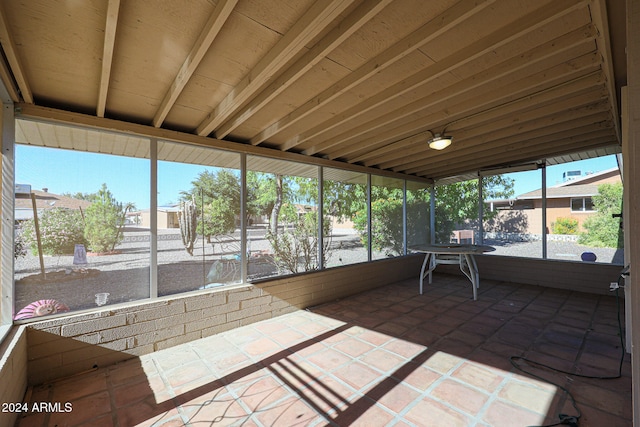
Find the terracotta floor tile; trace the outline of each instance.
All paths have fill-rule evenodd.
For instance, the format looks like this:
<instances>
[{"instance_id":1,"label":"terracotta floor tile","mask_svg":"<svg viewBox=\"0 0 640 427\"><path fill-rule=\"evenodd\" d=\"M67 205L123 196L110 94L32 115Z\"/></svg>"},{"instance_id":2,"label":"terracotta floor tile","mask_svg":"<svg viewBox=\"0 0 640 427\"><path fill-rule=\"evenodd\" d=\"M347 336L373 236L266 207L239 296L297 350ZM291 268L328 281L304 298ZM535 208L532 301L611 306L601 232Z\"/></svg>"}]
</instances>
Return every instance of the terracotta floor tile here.
<instances>
[{"instance_id":1,"label":"terracotta floor tile","mask_svg":"<svg viewBox=\"0 0 640 427\"><path fill-rule=\"evenodd\" d=\"M539 388L528 383L524 383L517 381L508 381L500 391L498 396L509 404L522 407L526 409L543 415L547 413L551 407L555 393L548 389Z\"/></svg>"},{"instance_id":2,"label":"terracotta floor tile","mask_svg":"<svg viewBox=\"0 0 640 427\"><path fill-rule=\"evenodd\" d=\"M475 416L489 399L489 395L474 389L456 381L446 379L437 385L430 393L431 396L447 403L473 416Z\"/></svg>"},{"instance_id":3,"label":"terracotta floor tile","mask_svg":"<svg viewBox=\"0 0 640 427\"><path fill-rule=\"evenodd\" d=\"M623 426L631 425L631 358L625 355L621 379L606 381L575 378L518 358L513 361L528 373L511 365L510 356L524 356L536 362L581 373L617 373L620 351L615 300L611 297L591 295L509 283L483 281L478 301L471 300L468 281L456 276L438 275L422 296L417 294L416 280L397 283L319 307L313 311L298 311L52 383L31 388L31 401L71 401L74 412L67 414L31 414L18 420L18 427L62 425L87 426L182 426L186 425L301 426L441 426L472 425L479 427L556 424L559 413L573 413L568 398L553 385L530 375L534 374L570 387L583 414L580 427ZM592 318L592 326L583 323Z\"/></svg>"},{"instance_id":4,"label":"terracotta floor tile","mask_svg":"<svg viewBox=\"0 0 640 427\"><path fill-rule=\"evenodd\" d=\"M331 413L343 411L354 401L361 396L356 394L355 391L342 382L331 376L323 376L315 381L307 384L304 388L296 389L295 393L309 405L315 409L323 413Z\"/></svg>"},{"instance_id":5,"label":"terracotta floor tile","mask_svg":"<svg viewBox=\"0 0 640 427\"><path fill-rule=\"evenodd\" d=\"M378 369L383 372L391 373L399 368L407 362L408 360L391 352L381 349L374 349L359 359L368 366Z\"/></svg>"},{"instance_id":6,"label":"terracotta floor tile","mask_svg":"<svg viewBox=\"0 0 640 427\"><path fill-rule=\"evenodd\" d=\"M165 370L164 374L170 386L175 387L181 386L194 381L201 383L214 378L214 375L207 363L201 360L199 360L179 366L173 369Z\"/></svg>"},{"instance_id":7,"label":"terracotta floor tile","mask_svg":"<svg viewBox=\"0 0 640 427\"><path fill-rule=\"evenodd\" d=\"M344 340L334 346L333 348L347 354L352 357L356 358L370 351L376 347L364 342L357 339L347 339L349 340Z\"/></svg>"},{"instance_id":8,"label":"terracotta floor tile","mask_svg":"<svg viewBox=\"0 0 640 427\"><path fill-rule=\"evenodd\" d=\"M356 390L363 391L367 389L369 385L370 385L378 380L380 376L379 372L360 362L352 362L333 371L334 376L352 387Z\"/></svg>"},{"instance_id":9,"label":"terracotta floor tile","mask_svg":"<svg viewBox=\"0 0 640 427\"><path fill-rule=\"evenodd\" d=\"M493 427L514 427L514 425L521 425L525 426L532 425L540 425L544 424L545 416L525 409L517 406L514 406L502 401L495 401L486 409L483 419L487 424Z\"/></svg>"},{"instance_id":10,"label":"terracotta floor tile","mask_svg":"<svg viewBox=\"0 0 640 427\"><path fill-rule=\"evenodd\" d=\"M336 416L333 420L338 426L358 426L363 427L382 426L389 425L395 416L377 405L372 401L365 398L361 398L352 405L345 411Z\"/></svg>"},{"instance_id":11,"label":"terracotta floor tile","mask_svg":"<svg viewBox=\"0 0 640 427\"><path fill-rule=\"evenodd\" d=\"M290 398L267 410L259 412L256 416L257 420L264 425L275 426L285 426L289 427L306 426L312 421L318 418L318 414L313 408L303 401L296 398Z\"/></svg>"},{"instance_id":12,"label":"terracotta floor tile","mask_svg":"<svg viewBox=\"0 0 640 427\"><path fill-rule=\"evenodd\" d=\"M463 426L467 426L471 424L471 419L463 414L452 409L428 397L426 397L409 410L405 415L407 420L419 426L448 426L452 427Z\"/></svg>"},{"instance_id":13,"label":"terracotta floor tile","mask_svg":"<svg viewBox=\"0 0 640 427\"><path fill-rule=\"evenodd\" d=\"M377 398L377 402L393 412L400 413L415 400L420 396L420 393L400 382L393 381L391 389L382 391L384 394L379 398Z\"/></svg>"},{"instance_id":14,"label":"terracotta floor tile","mask_svg":"<svg viewBox=\"0 0 640 427\"><path fill-rule=\"evenodd\" d=\"M322 369L329 371L333 370L351 361L350 357L336 350L331 348L315 353L307 358L307 360Z\"/></svg>"},{"instance_id":15,"label":"terracotta floor tile","mask_svg":"<svg viewBox=\"0 0 640 427\"><path fill-rule=\"evenodd\" d=\"M495 391L505 378L505 373L503 371L469 362L466 362L452 373L452 376L462 382L489 392Z\"/></svg>"}]
</instances>

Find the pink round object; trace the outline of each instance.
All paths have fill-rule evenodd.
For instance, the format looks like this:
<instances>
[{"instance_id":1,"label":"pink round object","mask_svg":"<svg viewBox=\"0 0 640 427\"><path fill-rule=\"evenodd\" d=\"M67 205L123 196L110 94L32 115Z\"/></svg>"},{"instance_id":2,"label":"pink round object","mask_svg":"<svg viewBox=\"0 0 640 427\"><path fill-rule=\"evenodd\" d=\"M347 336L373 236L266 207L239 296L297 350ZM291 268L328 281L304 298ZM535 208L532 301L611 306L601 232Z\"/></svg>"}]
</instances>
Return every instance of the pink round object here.
<instances>
[{"instance_id":1,"label":"pink round object","mask_svg":"<svg viewBox=\"0 0 640 427\"><path fill-rule=\"evenodd\" d=\"M66 312L70 310L66 305L53 299L46 299L33 302L26 306L15 315L14 320L18 320L48 315L62 312Z\"/></svg>"}]
</instances>

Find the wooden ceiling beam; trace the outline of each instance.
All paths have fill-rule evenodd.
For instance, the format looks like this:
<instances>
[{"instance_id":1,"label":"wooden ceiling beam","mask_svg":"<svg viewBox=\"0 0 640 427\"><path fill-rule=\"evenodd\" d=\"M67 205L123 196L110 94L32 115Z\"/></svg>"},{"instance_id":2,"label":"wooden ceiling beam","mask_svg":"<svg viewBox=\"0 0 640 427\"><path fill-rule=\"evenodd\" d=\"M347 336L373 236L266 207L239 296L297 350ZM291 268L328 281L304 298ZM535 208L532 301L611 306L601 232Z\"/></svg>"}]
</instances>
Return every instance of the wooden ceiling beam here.
<instances>
[{"instance_id":1,"label":"wooden ceiling beam","mask_svg":"<svg viewBox=\"0 0 640 427\"><path fill-rule=\"evenodd\" d=\"M0 44L1 44L12 74L15 80L23 100L28 103L33 104L34 100L22 63L16 49L16 45L10 32L8 22L2 5L0 2Z\"/></svg>"},{"instance_id":2,"label":"wooden ceiling beam","mask_svg":"<svg viewBox=\"0 0 640 427\"><path fill-rule=\"evenodd\" d=\"M554 7L545 6L503 27L497 29L488 35L393 86L336 115L295 137L295 145L289 142L282 147L287 149L300 145L313 138L317 138L337 127L348 123L377 107L385 106L391 100L413 91L418 87L423 86L448 73L471 62L480 57L532 32L537 28L546 24L560 15L568 13L573 9L566 9L566 5L561 5L559 1ZM477 80L497 80L503 75L554 55L558 52L566 51L595 37L595 29L590 24L568 34L534 48L525 53L509 59L485 71L478 76ZM323 142L317 143L303 151L304 154L312 155L341 143L341 138L325 135ZM475 82L476 86L482 83Z\"/></svg>"},{"instance_id":3,"label":"wooden ceiling beam","mask_svg":"<svg viewBox=\"0 0 640 427\"><path fill-rule=\"evenodd\" d=\"M400 169L407 170L420 165L425 159L435 158L439 161L444 162L458 160L463 156L474 156L481 152L493 148L502 150L505 144L528 144L532 141L538 141L550 135L562 134L563 137L575 133L581 133L585 127L594 126L598 129L602 128L602 123L611 119L607 112L597 112L584 116L575 118L539 128L534 128L530 130L519 132L516 126L515 135L503 132L498 136L488 135L459 142L454 149L443 152L436 152L427 148L419 155L414 156L409 162L389 168L393 170Z\"/></svg>"},{"instance_id":4,"label":"wooden ceiling beam","mask_svg":"<svg viewBox=\"0 0 640 427\"><path fill-rule=\"evenodd\" d=\"M308 10L279 41L233 89L198 126L196 131L197 135L206 136L213 132L236 112L250 99L256 96L259 91L268 81L281 72L287 63L295 56L305 49L307 44L330 25L330 24L356 0L332 0L330 1L315 2Z\"/></svg>"},{"instance_id":5,"label":"wooden ceiling beam","mask_svg":"<svg viewBox=\"0 0 640 427\"><path fill-rule=\"evenodd\" d=\"M383 116L373 117L368 121L355 126L339 135L335 135L329 140L317 144L315 148L322 148L321 152L333 158L337 158L354 151L359 141L368 141L370 149L372 136L393 126L396 128L409 120L436 108L441 111L456 111L440 126L444 127L469 115L475 114L483 108L483 104L488 104L498 93L511 94L518 92L523 93L522 87L530 87L533 82L543 82L550 78L557 80L557 75L573 74L576 69L597 68L600 60L595 54L585 55L570 62L561 58L567 54L562 52L554 55L555 61L547 58L541 63L522 61L518 66L510 67L506 64L499 64L472 77L435 92L432 92L425 97L402 106L394 111L384 112ZM457 100L471 97L477 102L473 110L457 108L450 108ZM423 121L423 130L439 131L437 123ZM347 148L330 154L329 149L339 143ZM303 154L310 154L316 150L305 150ZM547 71L559 73L547 75Z\"/></svg>"},{"instance_id":6,"label":"wooden ceiling beam","mask_svg":"<svg viewBox=\"0 0 640 427\"><path fill-rule=\"evenodd\" d=\"M411 158L406 158L401 162L394 162L395 166L386 168L392 170L411 170L422 165L426 161L435 160L443 164L460 161L465 157L474 158L489 149L499 150L500 154L504 154L502 151L507 144L520 144L524 147L529 145L533 141L542 141L550 135L554 138L560 134L564 137L570 136L576 133L582 133L585 127L595 126L599 130L610 117L606 113L598 112L587 116L589 118L579 118L565 121L551 125L544 129L527 129L520 133L509 135L503 132L494 138L490 134L460 142L456 150L449 151L445 153L437 153L425 146L424 150Z\"/></svg>"},{"instance_id":7,"label":"wooden ceiling beam","mask_svg":"<svg viewBox=\"0 0 640 427\"><path fill-rule=\"evenodd\" d=\"M96 111L97 117L104 117L112 64L119 10L120 4L120 0L109 0L107 8L104 36L102 62L101 73L98 91L98 101Z\"/></svg>"},{"instance_id":8,"label":"wooden ceiling beam","mask_svg":"<svg viewBox=\"0 0 640 427\"><path fill-rule=\"evenodd\" d=\"M435 153L430 149L429 155L396 167L391 170L412 174L424 171L424 162L433 162L440 168L445 169L453 165L480 158L482 154L491 151L491 155L497 159L503 156L507 157L520 150L524 150L528 147L538 145L547 145L551 142L561 140L570 141L578 136L608 129L611 125L609 113L598 113L591 116L561 123L542 129L538 129L520 134L488 141L477 141L470 143L470 147L462 152Z\"/></svg>"},{"instance_id":9,"label":"wooden ceiling beam","mask_svg":"<svg viewBox=\"0 0 640 427\"><path fill-rule=\"evenodd\" d=\"M314 97L298 108L253 137L249 142L253 145L257 145L263 142L301 120L372 76L413 52L430 41L436 38L495 1L496 0L462 0L420 28L383 51L318 95ZM283 147L284 152L296 145L294 141L287 147Z\"/></svg>"},{"instance_id":10,"label":"wooden ceiling beam","mask_svg":"<svg viewBox=\"0 0 640 427\"><path fill-rule=\"evenodd\" d=\"M160 127L175 104L179 96L199 65L223 26L231 14L236 5L238 0L220 0L211 14L202 30L165 95L152 121L154 127Z\"/></svg>"},{"instance_id":11,"label":"wooden ceiling beam","mask_svg":"<svg viewBox=\"0 0 640 427\"><path fill-rule=\"evenodd\" d=\"M526 132L535 126L539 126L544 119L544 126L563 120L564 121L579 117L585 114L589 114L595 111L606 111L606 95L599 92L595 93L588 93L581 96L579 100L575 98L560 101L556 104L541 106L531 110L520 113L511 113L502 119L487 122L483 125L464 129L455 133L455 140L463 141L487 135L498 137L500 133L517 131ZM395 151L372 156L366 161L360 163L366 166L379 167L384 164L391 168L403 163L425 149L428 138L424 138L411 145L405 144L401 147L396 145ZM358 163L356 159L347 159L351 163Z\"/></svg>"},{"instance_id":12,"label":"wooden ceiling beam","mask_svg":"<svg viewBox=\"0 0 640 427\"><path fill-rule=\"evenodd\" d=\"M216 137L223 138L263 108L269 102L289 87L313 67L375 16L394 0L375 0L363 3L351 13L345 19L282 74L275 79L266 89L262 91L231 118L221 125L216 131Z\"/></svg>"},{"instance_id":13,"label":"wooden ceiling beam","mask_svg":"<svg viewBox=\"0 0 640 427\"><path fill-rule=\"evenodd\" d=\"M607 80L607 86L609 93L609 98L610 106L614 118L615 116L614 124L620 145L622 143L620 115L618 108L616 85L613 68L613 61L611 51L611 42L606 1L604 0L595 0L590 3L590 7L592 12L592 18L598 31L596 41L599 52L601 52L603 60L603 72Z\"/></svg>"},{"instance_id":14,"label":"wooden ceiling beam","mask_svg":"<svg viewBox=\"0 0 640 427\"><path fill-rule=\"evenodd\" d=\"M362 150L369 150L379 148L368 138L379 132L379 124L384 123L389 130L392 124L397 128L405 126L410 129L406 123L419 122L422 130L441 131L433 128L433 123L424 123L424 117L417 114L420 110L429 110L435 107L442 110L456 111L455 115L450 116L448 123L453 123L464 118L497 108L503 108L514 102L540 92L553 89L570 81L595 71L599 70L600 59L597 55L592 53L560 64L552 68L546 69L531 75L517 75L521 79L506 84L506 78L482 85L472 89L478 94L473 98L471 93L466 92L465 81L432 94L425 100L419 100L400 110L400 120L393 112L388 119L380 117L367 124L358 127L357 140L349 142L351 138L340 138L341 144L336 150L323 152L328 158L335 159L351 156L359 155ZM463 99L456 110L449 108L456 98ZM369 129L364 128L369 125Z\"/></svg>"},{"instance_id":15,"label":"wooden ceiling beam","mask_svg":"<svg viewBox=\"0 0 640 427\"><path fill-rule=\"evenodd\" d=\"M561 105L572 105L567 102L577 96L596 99L600 98L600 94L604 94L602 86L602 76L598 72L585 77L577 79L568 84L560 86L553 91L542 92L518 100L508 105L512 110L522 112L533 109L538 106ZM392 140L393 136L385 137L381 135L380 141L385 141L386 145L380 148L349 159L353 163L363 162L365 164L376 158L390 156L389 159L393 159L396 153L401 158L400 152L410 146L404 140L396 142ZM457 128L465 128L477 126L506 117L510 117L514 120L519 120L518 116L512 117L511 110L495 108L456 121L449 130L453 131ZM430 123L440 123L447 118L442 111L438 111L420 120ZM414 121L413 126L409 125L408 129L418 127L422 124ZM371 143L376 144L380 140L374 139ZM457 106L452 108L458 110ZM423 133L429 135L428 131Z\"/></svg>"},{"instance_id":16,"label":"wooden ceiling beam","mask_svg":"<svg viewBox=\"0 0 640 427\"><path fill-rule=\"evenodd\" d=\"M6 102L10 100L15 103L16 102L20 102L19 91L15 83L12 75L8 65L5 61L4 58L0 58L0 94L4 97L8 96L9 99L1 99L0 102ZM3 93L6 92L6 95Z\"/></svg>"}]
</instances>

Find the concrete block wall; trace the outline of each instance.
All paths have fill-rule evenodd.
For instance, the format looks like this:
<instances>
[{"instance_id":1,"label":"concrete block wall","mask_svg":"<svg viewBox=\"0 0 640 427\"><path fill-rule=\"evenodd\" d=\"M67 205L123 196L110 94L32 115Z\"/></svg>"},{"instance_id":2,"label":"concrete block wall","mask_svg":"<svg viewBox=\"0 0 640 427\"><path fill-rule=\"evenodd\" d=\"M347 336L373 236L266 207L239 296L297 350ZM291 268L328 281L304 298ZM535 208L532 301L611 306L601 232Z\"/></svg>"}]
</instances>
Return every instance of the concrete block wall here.
<instances>
[{"instance_id":1,"label":"concrete block wall","mask_svg":"<svg viewBox=\"0 0 640 427\"><path fill-rule=\"evenodd\" d=\"M22 402L27 388L27 344L26 327L22 326L18 327L14 327L5 338L0 345L0 404L5 405ZM16 421L20 413L10 406L0 408L0 426L14 426Z\"/></svg>"},{"instance_id":2,"label":"concrete block wall","mask_svg":"<svg viewBox=\"0 0 640 427\"><path fill-rule=\"evenodd\" d=\"M407 278L418 278L422 256L410 256L336 268L256 283L175 296L87 313L60 317L28 324L28 384L34 385L139 356L300 309L330 301Z\"/></svg>"},{"instance_id":3,"label":"concrete block wall","mask_svg":"<svg viewBox=\"0 0 640 427\"><path fill-rule=\"evenodd\" d=\"M476 257L481 280L493 280L542 286L553 288L606 295L614 295L609 289L609 283L617 281L622 266L601 263L579 262L570 262L559 260L547 260L530 258L483 255ZM443 265L437 267L436 272L462 275L457 265ZM624 292L620 292L620 296L624 296Z\"/></svg>"}]
</instances>

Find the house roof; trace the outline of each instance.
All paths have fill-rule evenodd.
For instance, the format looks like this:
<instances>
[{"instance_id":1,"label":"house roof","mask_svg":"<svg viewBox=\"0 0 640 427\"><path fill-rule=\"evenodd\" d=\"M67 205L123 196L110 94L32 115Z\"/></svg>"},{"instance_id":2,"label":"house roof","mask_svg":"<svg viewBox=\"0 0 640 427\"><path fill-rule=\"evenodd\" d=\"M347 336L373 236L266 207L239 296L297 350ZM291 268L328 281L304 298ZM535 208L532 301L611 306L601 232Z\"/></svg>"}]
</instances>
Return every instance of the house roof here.
<instances>
[{"instance_id":1,"label":"house roof","mask_svg":"<svg viewBox=\"0 0 640 427\"><path fill-rule=\"evenodd\" d=\"M560 198L583 197L589 197L598 194L598 184L586 184L584 185L577 185L558 187L551 187L547 188L546 195L547 198ZM538 199L542 198L542 193L541 188L530 192L519 195L515 198L519 200Z\"/></svg>"},{"instance_id":2,"label":"house roof","mask_svg":"<svg viewBox=\"0 0 640 427\"><path fill-rule=\"evenodd\" d=\"M441 180L492 167L512 166L544 159L553 164L620 152L620 88L626 84L626 14L624 2L599 0L583 1L446 0L429 2L421 0L301 0L284 2L280 0L93 1L30 0L1 2L0 11L0 96L17 104L17 143L150 157L146 137L186 143L167 154L166 160L205 161L203 156L190 154L194 146L216 147L272 157L429 180ZM453 135L454 143L442 152L428 149L425 141L438 132ZM113 131L96 136L84 127Z\"/></svg>"},{"instance_id":3,"label":"house roof","mask_svg":"<svg viewBox=\"0 0 640 427\"><path fill-rule=\"evenodd\" d=\"M36 208L39 210L45 209L60 208L72 209L76 210L81 209L85 209L92 203L88 201L77 199L71 197L60 195L38 190L32 190L31 193L36 195ZM28 195L24 197L15 198L15 208L18 209L25 210L32 209L32 202Z\"/></svg>"},{"instance_id":4,"label":"house roof","mask_svg":"<svg viewBox=\"0 0 640 427\"><path fill-rule=\"evenodd\" d=\"M554 187L575 186L583 184L586 181L590 182L599 180L607 177L608 175L612 176L616 176L620 177L620 171L618 167L614 167L609 169L597 172L592 173L588 173L575 179L569 180L555 185Z\"/></svg>"}]
</instances>

